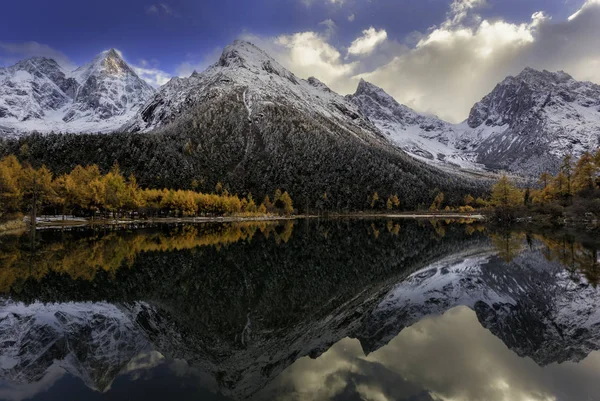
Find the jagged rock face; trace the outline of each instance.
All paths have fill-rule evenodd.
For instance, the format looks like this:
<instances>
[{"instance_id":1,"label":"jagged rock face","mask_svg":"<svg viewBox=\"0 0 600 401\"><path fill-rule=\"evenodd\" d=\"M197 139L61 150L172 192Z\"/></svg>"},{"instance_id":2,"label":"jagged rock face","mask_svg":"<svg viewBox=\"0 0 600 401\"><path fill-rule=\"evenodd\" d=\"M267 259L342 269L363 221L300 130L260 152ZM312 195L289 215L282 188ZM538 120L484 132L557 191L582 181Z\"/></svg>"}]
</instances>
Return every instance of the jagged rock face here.
<instances>
[{"instance_id":1,"label":"jagged rock face","mask_svg":"<svg viewBox=\"0 0 600 401\"><path fill-rule=\"evenodd\" d=\"M34 58L22 61L11 67L5 68L0 68L0 119L6 119L10 118L20 121L27 121L33 119L42 119L49 113L59 110L70 102L77 84L72 78L67 78L65 73L55 61L45 58Z\"/></svg>"},{"instance_id":2,"label":"jagged rock face","mask_svg":"<svg viewBox=\"0 0 600 401\"><path fill-rule=\"evenodd\" d=\"M478 168L474 162L475 157L472 153L474 141L460 129L433 116L425 116L418 113L406 106L398 103L395 99L380 88L361 79L355 94L346 96L366 116L395 144L414 157L435 164L449 164L454 166L470 168Z\"/></svg>"},{"instance_id":3,"label":"jagged rock face","mask_svg":"<svg viewBox=\"0 0 600 401\"><path fill-rule=\"evenodd\" d=\"M24 133L34 130L45 132L52 131L87 132L112 131L129 119L154 92L153 88L139 78L114 49L100 53L91 63L72 72L66 71L53 60L39 57L22 61L11 67L0 69L0 126L6 133Z\"/></svg>"},{"instance_id":4,"label":"jagged rock face","mask_svg":"<svg viewBox=\"0 0 600 401\"><path fill-rule=\"evenodd\" d=\"M450 124L433 117L423 116L398 103L381 89L362 80L356 93L348 98L396 144L413 156L434 163L446 162L469 168L485 167L492 170L507 170L527 176L535 176L544 171L555 172L561 158L571 152L576 158L585 151L594 150L600 145L600 86L587 82L578 82L564 72L553 73L546 71L541 72L528 68L517 76L507 78L471 110L468 120L461 124Z\"/></svg>"},{"instance_id":5,"label":"jagged rock face","mask_svg":"<svg viewBox=\"0 0 600 401\"><path fill-rule=\"evenodd\" d=\"M188 78L174 78L161 88L157 94L145 104L136 116L123 127L128 131L149 131L168 124L203 102L211 102L237 92L237 100L245 105L249 121L260 121L264 116L263 109L270 106L289 107L306 114L307 119L325 118L349 131L349 133L364 138L382 140L380 132L359 112L358 108L339 95L333 92L317 79L302 80L284 68L267 54L252 44L244 41L237 41L225 48L218 62L201 73L195 73Z\"/></svg>"},{"instance_id":6,"label":"jagged rock face","mask_svg":"<svg viewBox=\"0 0 600 401\"><path fill-rule=\"evenodd\" d=\"M528 68L516 77L509 77L501 83L487 96L473 107L468 120L468 126L475 131L488 133L477 149L477 160L491 168L536 174L545 170L555 171L560 160L566 153L572 153L576 157L587 151L597 149L600 143L600 86L587 82L578 82L564 72L555 73Z\"/></svg>"},{"instance_id":7,"label":"jagged rock face","mask_svg":"<svg viewBox=\"0 0 600 401\"><path fill-rule=\"evenodd\" d=\"M132 112L136 112L147 99L155 92L147 83L140 79L115 50L111 50L100 54L91 63L76 70L73 74L81 85L76 94L73 107L62 120L69 122L84 117L101 120L106 120Z\"/></svg>"}]
</instances>

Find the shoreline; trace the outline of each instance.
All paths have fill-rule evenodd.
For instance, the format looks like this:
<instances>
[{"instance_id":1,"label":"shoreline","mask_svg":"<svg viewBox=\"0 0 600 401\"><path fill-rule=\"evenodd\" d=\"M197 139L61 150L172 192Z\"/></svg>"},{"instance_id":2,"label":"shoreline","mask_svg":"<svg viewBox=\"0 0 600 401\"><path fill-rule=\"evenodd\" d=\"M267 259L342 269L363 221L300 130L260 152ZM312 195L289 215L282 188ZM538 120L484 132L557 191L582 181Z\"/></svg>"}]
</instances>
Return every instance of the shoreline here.
<instances>
[{"instance_id":1,"label":"shoreline","mask_svg":"<svg viewBox=\"0 0 600 401\"><path fill-rule=\"evenodd\" d=\"M166 224L186 224L219 223L266 222L285 221L305 219L356 218L354 219L375 218L400 219L455 219L486 220L482 214L463 214L457 213L447 214L410 213L390 214L386 213L378 214L374 213L364 214L360 213L342 214L316 215L270 216L230 216L208 217L184 217L180 218L166 217L143 219L100 219L80 218L68 216L64 219L60 216L45 216L39 217L36 226L37 230L68 228L95 227L127 225ZM27 231L29 227L29 222L27 218L20 220L13 220L0 224L0 234L12 234Z\"/></svg>"}]
</instances>

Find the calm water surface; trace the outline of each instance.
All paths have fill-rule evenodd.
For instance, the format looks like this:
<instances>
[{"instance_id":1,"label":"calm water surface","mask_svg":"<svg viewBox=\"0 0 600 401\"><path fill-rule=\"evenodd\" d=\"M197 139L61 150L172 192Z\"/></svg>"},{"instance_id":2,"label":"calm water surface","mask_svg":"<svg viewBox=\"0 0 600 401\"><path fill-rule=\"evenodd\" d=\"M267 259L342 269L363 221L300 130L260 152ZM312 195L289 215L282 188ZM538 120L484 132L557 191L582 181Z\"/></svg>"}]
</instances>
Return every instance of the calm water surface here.
<instances>
[{"instance_id":1,"label":"calm water surface","mask_svg":"<svg viewBox=\"0 0 600 401\"><path fill-rule=\"evenodd\" d=\"M356 220L300 220L292 222L190 225L38 232L34 235L0 236L0 400L395 400L514 400L531 401L570 400L600 400L600 266L598 234L561 231L494 231L477 222L460 221Z\"/></svg>"}]
</instances>

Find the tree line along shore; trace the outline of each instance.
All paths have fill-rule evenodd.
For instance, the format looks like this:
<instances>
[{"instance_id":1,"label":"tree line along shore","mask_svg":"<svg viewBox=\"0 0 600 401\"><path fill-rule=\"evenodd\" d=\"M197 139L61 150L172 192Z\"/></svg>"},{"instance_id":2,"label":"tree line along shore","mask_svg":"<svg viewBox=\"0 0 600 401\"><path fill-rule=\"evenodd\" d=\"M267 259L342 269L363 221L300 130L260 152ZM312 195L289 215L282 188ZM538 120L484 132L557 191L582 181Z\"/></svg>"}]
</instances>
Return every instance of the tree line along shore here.
<instances>
[{"instance_id":1,"label":"tree line along shore","mask_svg":"<svg viewBox=\"0 0 600 401\"><path fill-rule=\"evenodd\" d=\"M60 216L71 215L88 219L165 218L223 217L253 218L272 216L291 216L296 212L292 198L287 191L278 189L259 202L250 194L243 196L230 193L225 184L218 182L212 193L204 193L193 189L153 188L141 188L133 174L125 178L116 162L108 172L103 174L97 165L77 166L68 173L56 176L45 166L36 169L26 163L21 163L16 156L10 155L0 159L0 221L15 220L27 214L34 223L39 214ZM511 222L532 215L559 219L569 217L582 220L596 219L600 214L600 150L594 153L586 152L577 160L568 154L564 159L557 174L543 173L535 185L530 187L519 186L507 176L502 176L492 187L488 196L478 196L466 195L460 204L449 202L442 191L436 191L430 207L422 205L414 212L420 215L435 214L483 214L495 221ZM376 192L366 195L364 213L400 213L409 211L403 209L402 199L395 194L383 196ZM331 209L330 195L325 191L311 214L329 214L337 212ZM197 183L191 182L191 188L198 187Z\"/></svg>"}]
</instances>

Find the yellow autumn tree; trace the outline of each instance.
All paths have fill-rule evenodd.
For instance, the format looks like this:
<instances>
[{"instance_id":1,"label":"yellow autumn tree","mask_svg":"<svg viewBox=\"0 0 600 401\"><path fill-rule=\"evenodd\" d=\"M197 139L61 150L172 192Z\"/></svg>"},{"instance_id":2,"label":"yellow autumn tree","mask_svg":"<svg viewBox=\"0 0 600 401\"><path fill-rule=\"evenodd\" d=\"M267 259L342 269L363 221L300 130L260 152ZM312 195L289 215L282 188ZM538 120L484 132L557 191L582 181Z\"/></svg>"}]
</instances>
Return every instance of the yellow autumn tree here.
<instances>
[{"instance_id":1,"label":"yellow autumn tree","mask_svg":"<svg viewBox=\"0 0 600 401\"><path fill-rule=\"evenodd\" d=\"M9 156L0 160L0 215L5 214L18 212L20 209L23 196L23 191L19 184L23 173L23 168L15 156Z\"/></svg>"},{"instance_id":2,"label":"yellow autumn tree","mask_svg":"<svg viewBox=\"0 0 600 401\"><path fill-rule=\"evenodd\" d=\"M288 193L287 191L282 194L280 199L282 204L282 208L281 209L284 215L291 215L294 211L293 202L291 197Z\"/></svg>"},{"instance_id":3,"label":"yellow autumn tree","mask_svg":"<svg viewBox=\"0 0 600 401\"><path fill-rule=\"evenodd\" d=\"M378 192L374 192L373 196L371 198L371 205L370 203L371 208L375 208L377 205L379 201L379 196Z\"/></svg>"},{"instance_id":4,"label":"yellow autumn tree","mask_svg":"<svg viewBox=\"0 0 600 401\"><path fill-rule=\"evenodd\" d=\"M498 207L513 207L518 206L523 204L523 195L521 191L510 181L505 174L492 188L491 202L493 206Z\"/></svg>"},{"instance_id":5,"label":"yellow autumn tree","mask_svg":"<svg viewBox=\"0 0 600 401\"><path fill-rule=\"evenodd\" d=\"M104 198L105 207L114 213L116 212L120 212L124 205L127 195L127 187L125 179L121 173L118 164L115 163L110 172L105 175L103 179L105 195Z\"/></svg>"},{"instance_id":6,"label":"yellow autumn tree","mask_svg":"<svg viewBox=\"0 0 600 401\"><path fill-rule=\"evenodd\" d=\"M56 195L52 183L52 173L44 166L37 170L28 165L23 170L21 177L21 181L20 185L23 191L24 200L28 206L31 213L31 220L34 224L38 213L39 208L55 200Z\"/></svg>"},{"instance_id":7,"label":"yellow autumn tree","mask_svg":"<svg viewBox=\"0 0 600 401\"><path fill-rule=\"evenodd\" d=\"M586 151L577 162L574 172L573 179L573 189L575 193L592 190L596 189L596 182L600 168L596 164L593 155Z\"/></svg>"},{"instance_id":8,"label":"yellow autumn tree","mask_svg":"<svg viewBox=\"0 0 600 401\"><path fill-rule=\"evenodd\" d=\"M442 205L445 199L445 196L443 192L440 192L435 198L433 202L430 207L430 211L439 211L442 207Z\"/></svg>"}]
</instances>

